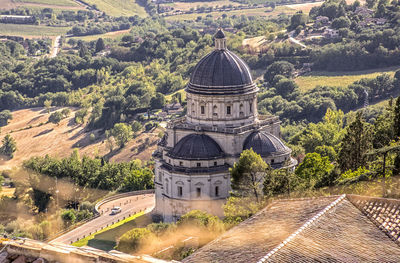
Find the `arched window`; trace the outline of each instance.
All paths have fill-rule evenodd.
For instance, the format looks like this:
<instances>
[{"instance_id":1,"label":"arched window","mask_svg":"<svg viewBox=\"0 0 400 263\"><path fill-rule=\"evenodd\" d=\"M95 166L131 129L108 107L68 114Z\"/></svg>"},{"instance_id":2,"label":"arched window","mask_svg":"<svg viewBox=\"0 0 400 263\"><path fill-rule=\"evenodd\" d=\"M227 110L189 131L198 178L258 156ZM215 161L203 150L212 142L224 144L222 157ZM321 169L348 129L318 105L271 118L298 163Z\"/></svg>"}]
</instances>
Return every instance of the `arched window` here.
<instances>
[{"instance_id":1,"label":"arched window","mask_svg":"<svg viewBox=\"0 0 400 263\"><path fill-rule=\"evenodd\" d=\"M243 104L240 104L240 109L239 114L242 118L244 115L244 108Z\"/></svg>"},{"instance_id":2,"label":"arched window","mask_svg":"<svg viewBox=\"0 0 400 263\"><path fill-rule=\"evenodd\" d=\"M218 108L215 104L213 107L213 116L217 117L218 115Z\"/></svg>"},{"instance_id":3,"label":"arched window","mask_svg":"<svg viewBox=\"0 0 400 263\"><path fill-rule=\"evenodd\" d=\"M200 108L201 110L200 109L201 114L203 114L204 116L205 112L205 106L203 105L202 104Z\"/></svg>"},{"instance_id":4,"label":"arched window","mask_svg":"<svg viewBox=\"0 0 400 263\"><path fill-rule=\"evenodd\" d=\"M226 113L227 115L231 115L231 106L227 106L226 109Z\"/></svg>"},{"instance_id":5,"label":"arched window","mask_svg":"<svg viewBox=\"0 0 400 263\"><path fill-rule=\"evenodd\" d=\"M250 114L251 113L253 112L253 102L252 99L249 103Z\"/></svg>"}]
</instances>

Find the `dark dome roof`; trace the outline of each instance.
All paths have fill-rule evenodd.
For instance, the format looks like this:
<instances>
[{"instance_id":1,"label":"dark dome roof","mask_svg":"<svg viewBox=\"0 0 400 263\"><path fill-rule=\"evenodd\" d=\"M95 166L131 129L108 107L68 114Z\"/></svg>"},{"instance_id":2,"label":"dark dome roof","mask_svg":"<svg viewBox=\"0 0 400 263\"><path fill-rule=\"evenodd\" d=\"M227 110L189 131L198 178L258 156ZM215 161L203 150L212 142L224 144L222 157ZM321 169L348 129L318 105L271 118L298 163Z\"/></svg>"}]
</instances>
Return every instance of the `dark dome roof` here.
<instances>
[{"instance_id":1,"label":"dark dome roof","mask_svg":"<svg viewBox=\"0 0 400 263\"><path fill-rule=\"evenodd\" d=\"M182 138L169 153L169 157L180 159L209 159L220 158L224 156L224 153L218 144L210 137L206 135L202 134L191 134Z\"/></svg>"},{"instance_id":2,"label":"dark dome roof","mask_svg":"<svg viewBox=\"0 0 400 263\"><path fill-rule=\"evenodd\" d=\"M244 143L243 150L251 149L262 156L267 156L273 153L278 154L290 153L291 150L287 147L284 144L280 139L270 133L258 131L259 132L254 132L247 137Z\"/></svg>"},{"instance_id":3,"label":"dark dome roof","mask_svg":"<svg viewBox=\"0 0 400 263\"><path fill-rule=\"evenodd\" d=\"M234 53L227 50L214 50L214 51L205 56L196 66L191 76L190 83L194 85L213 87L214 86L239 86L252 84L252 78L247 65Z\"/></svg>"},{"instance_id":4,"label":"dark dome roof","mask_svg":"<svg viewBox=\"0 0 400 263\"><path fill-rule=\"evenodd\" d=\"M194 69L187 87L187 91L192 93L208 95L216 95L239 94L256 91L257 88L252 79L250 71L246 63L234 53L226 49L225 36L222 30L220 30L215 34L216 49L201 59Z\"/></svg>"}]
</instances>

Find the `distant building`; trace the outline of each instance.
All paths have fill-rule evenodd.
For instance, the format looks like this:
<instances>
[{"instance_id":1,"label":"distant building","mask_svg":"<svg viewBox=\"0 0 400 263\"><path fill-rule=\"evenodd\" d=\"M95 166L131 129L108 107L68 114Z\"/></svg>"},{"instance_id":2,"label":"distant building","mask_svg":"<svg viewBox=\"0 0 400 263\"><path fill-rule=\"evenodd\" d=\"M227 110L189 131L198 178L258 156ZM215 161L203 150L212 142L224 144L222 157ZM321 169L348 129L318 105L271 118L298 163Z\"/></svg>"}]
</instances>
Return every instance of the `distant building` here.
<instances>
[{"instance_id":1,"label":"distant building","mask_svg":"<svg viewBox=\"0 0 400 263\"><path fill-rule=\"evenodd\" d=\"M183 108L181 104L177 102L178 103L173 103L165 105L164 110L166 113L171 114L178 114L183 112Z\"/></svg>"},{"instance_id":2,"label":"distant building","mask_svg":"<svg viewBox=\"0 0 400 263\"><path fill-rule=\"evenodd\" d=\"M0 15L0 23L4 23L23 24L33 24L37 21L36 20L33 16L27 16L9 15Z\"/></svg>"},{"instance_id":3,"label":"distant building","mask_svg":"<svg viewBox=\"0 0 400 263\"><path fill-rule=\"evenodd\" d=\"M377 25L384 25L387 21L387 19L383 18L377 18L375 22Z\"/></svg>"},{"instance_id":4,"label":"distant building","mask_svg":"<svg viewBox=\"0 0 400 263\"><path fill-rule=\"evenodd\" d=\"M155 168L155 188L156 204L153 214L161 216L165 222L177 221L184 214L196 208L223 217L222 207L231 189L229 168L238 160L242 151L251 148L274 168L293 167L297 162L291 158L291 150L280 139L280 122L277 116L260 116L257 111L257 96L258 88L253 81L249 68L242 59L227 49L225 35L220 29L215 36L215 49L197 64L186 87L187 101L187 113L185 117L169 122L164 136L153 155L156 161Z\"/></svg>"},{"instance_id":5,"label":"distant building","mask_svg":"<svg viewBox=\"0 0 400 263\"><path fill-rule=\"evenodd\" d=\"M359 26L366 27L376 25L382 25L386 24L387 20L388 19L382 18L373 18L369 17L367 18L366 18L358 24L361 25Z\"/></svg>"},{"instance_id":6,"label":"distant building","mask_svg":"<svg viewBox=\"0 0 400 263\"><path fill-rule=\"evenodd\" d=\"M367 197L352 195L310 198L278 200L273 202L260 212L232 229L183 260L184 263L233 262L244 262L248 263L265 262L318 262L322 263L339 262L399 262L400 256L400 200L392 199Z\"/></svg>"},{"instance_id":7,"label":"distant building","mask_svg":"<svg viewBox=\"0 0 400 263\"><path fill-rule=\"evenodd\" d=\"M323 32L324 37L329 38L335 38L339 37L339 33L338 30L327 28L326 30L325 28L324 34Z\"/></svg>"}]
</instances>

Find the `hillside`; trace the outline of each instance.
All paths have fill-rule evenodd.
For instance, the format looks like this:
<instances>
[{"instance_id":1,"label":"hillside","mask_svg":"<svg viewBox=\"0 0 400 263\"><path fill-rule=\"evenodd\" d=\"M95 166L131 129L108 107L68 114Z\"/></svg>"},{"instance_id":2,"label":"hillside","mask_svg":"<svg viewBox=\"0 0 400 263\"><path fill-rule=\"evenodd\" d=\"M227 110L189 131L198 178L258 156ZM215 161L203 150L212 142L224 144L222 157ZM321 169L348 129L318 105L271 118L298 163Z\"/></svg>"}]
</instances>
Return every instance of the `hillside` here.
<instances>
[{"instance_id":1,"label":"hillside","mask_svg":"<svg viewBox=\"0 0 400 263\"><path fill-rule=\"evenodd\" d=\"M104 134L99 130L91 132L87 132L83 126L75 124L73 119L74 113L74 109L69 117L61 121L59 125L51 123L46 123L49 115L43 108L35 108L13 111L13 120L6 126L1 129L0 138L4 137L8 132L17 141L17 150L12 160L2 160L0 164L0 170L5 169L9 169L20 164L25 160L35 156L43 156L47 154L51 156L64 157L69 156L76 147L81 155L96 156L103 156L110 153L104 140ZM134 159L149 160L154 149L158 138L156 130L152 133L143 133L135 139L130 141L122 150L114 150L109 156L111 161L119 162L128 161ZM148 143L152 146L146 148L142 151L137 150L145 142L146 138L150 138ZM91 133L95 134L97 139L92 143L89 137Z\"/></svg>"}]
</instances>

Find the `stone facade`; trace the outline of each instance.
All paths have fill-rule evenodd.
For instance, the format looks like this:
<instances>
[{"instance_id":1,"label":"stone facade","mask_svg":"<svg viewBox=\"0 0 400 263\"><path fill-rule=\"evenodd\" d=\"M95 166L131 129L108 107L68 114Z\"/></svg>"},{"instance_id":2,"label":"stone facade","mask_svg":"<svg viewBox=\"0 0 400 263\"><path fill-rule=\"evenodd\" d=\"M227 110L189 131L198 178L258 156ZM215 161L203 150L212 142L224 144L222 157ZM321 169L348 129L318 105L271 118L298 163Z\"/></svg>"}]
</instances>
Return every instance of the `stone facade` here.
<instances>
[{"instance_id":1,"label":"stone facade","mask_svg":"<svg viewBox=\"0 0 400 263\"><path fill-rule=\"evenodd\" d=\"M223 32L219 31L215 36L216 49L201 60L195 68L190 81L186 88L187 96L187 116L168 123L165 135L154 154L156 162L155 171L155 184L156 206L153 213L162 216L164 221L169 222L178 220L180 216L194 209L200 209L219 216L223 216L222 206L231 191L229 169L238 159L250 134L261 133L268 139L256 143L263 153L260 153L265 161L277 167L281 167L291 160L290 156L291 150L281 143L281 148L276 148L280 135L280 120L274 116L260 116L257 111L257 95L258 89L252 79L247 65L233 53L226 49L226 41Z\"/></svg>"}]
</instances>

